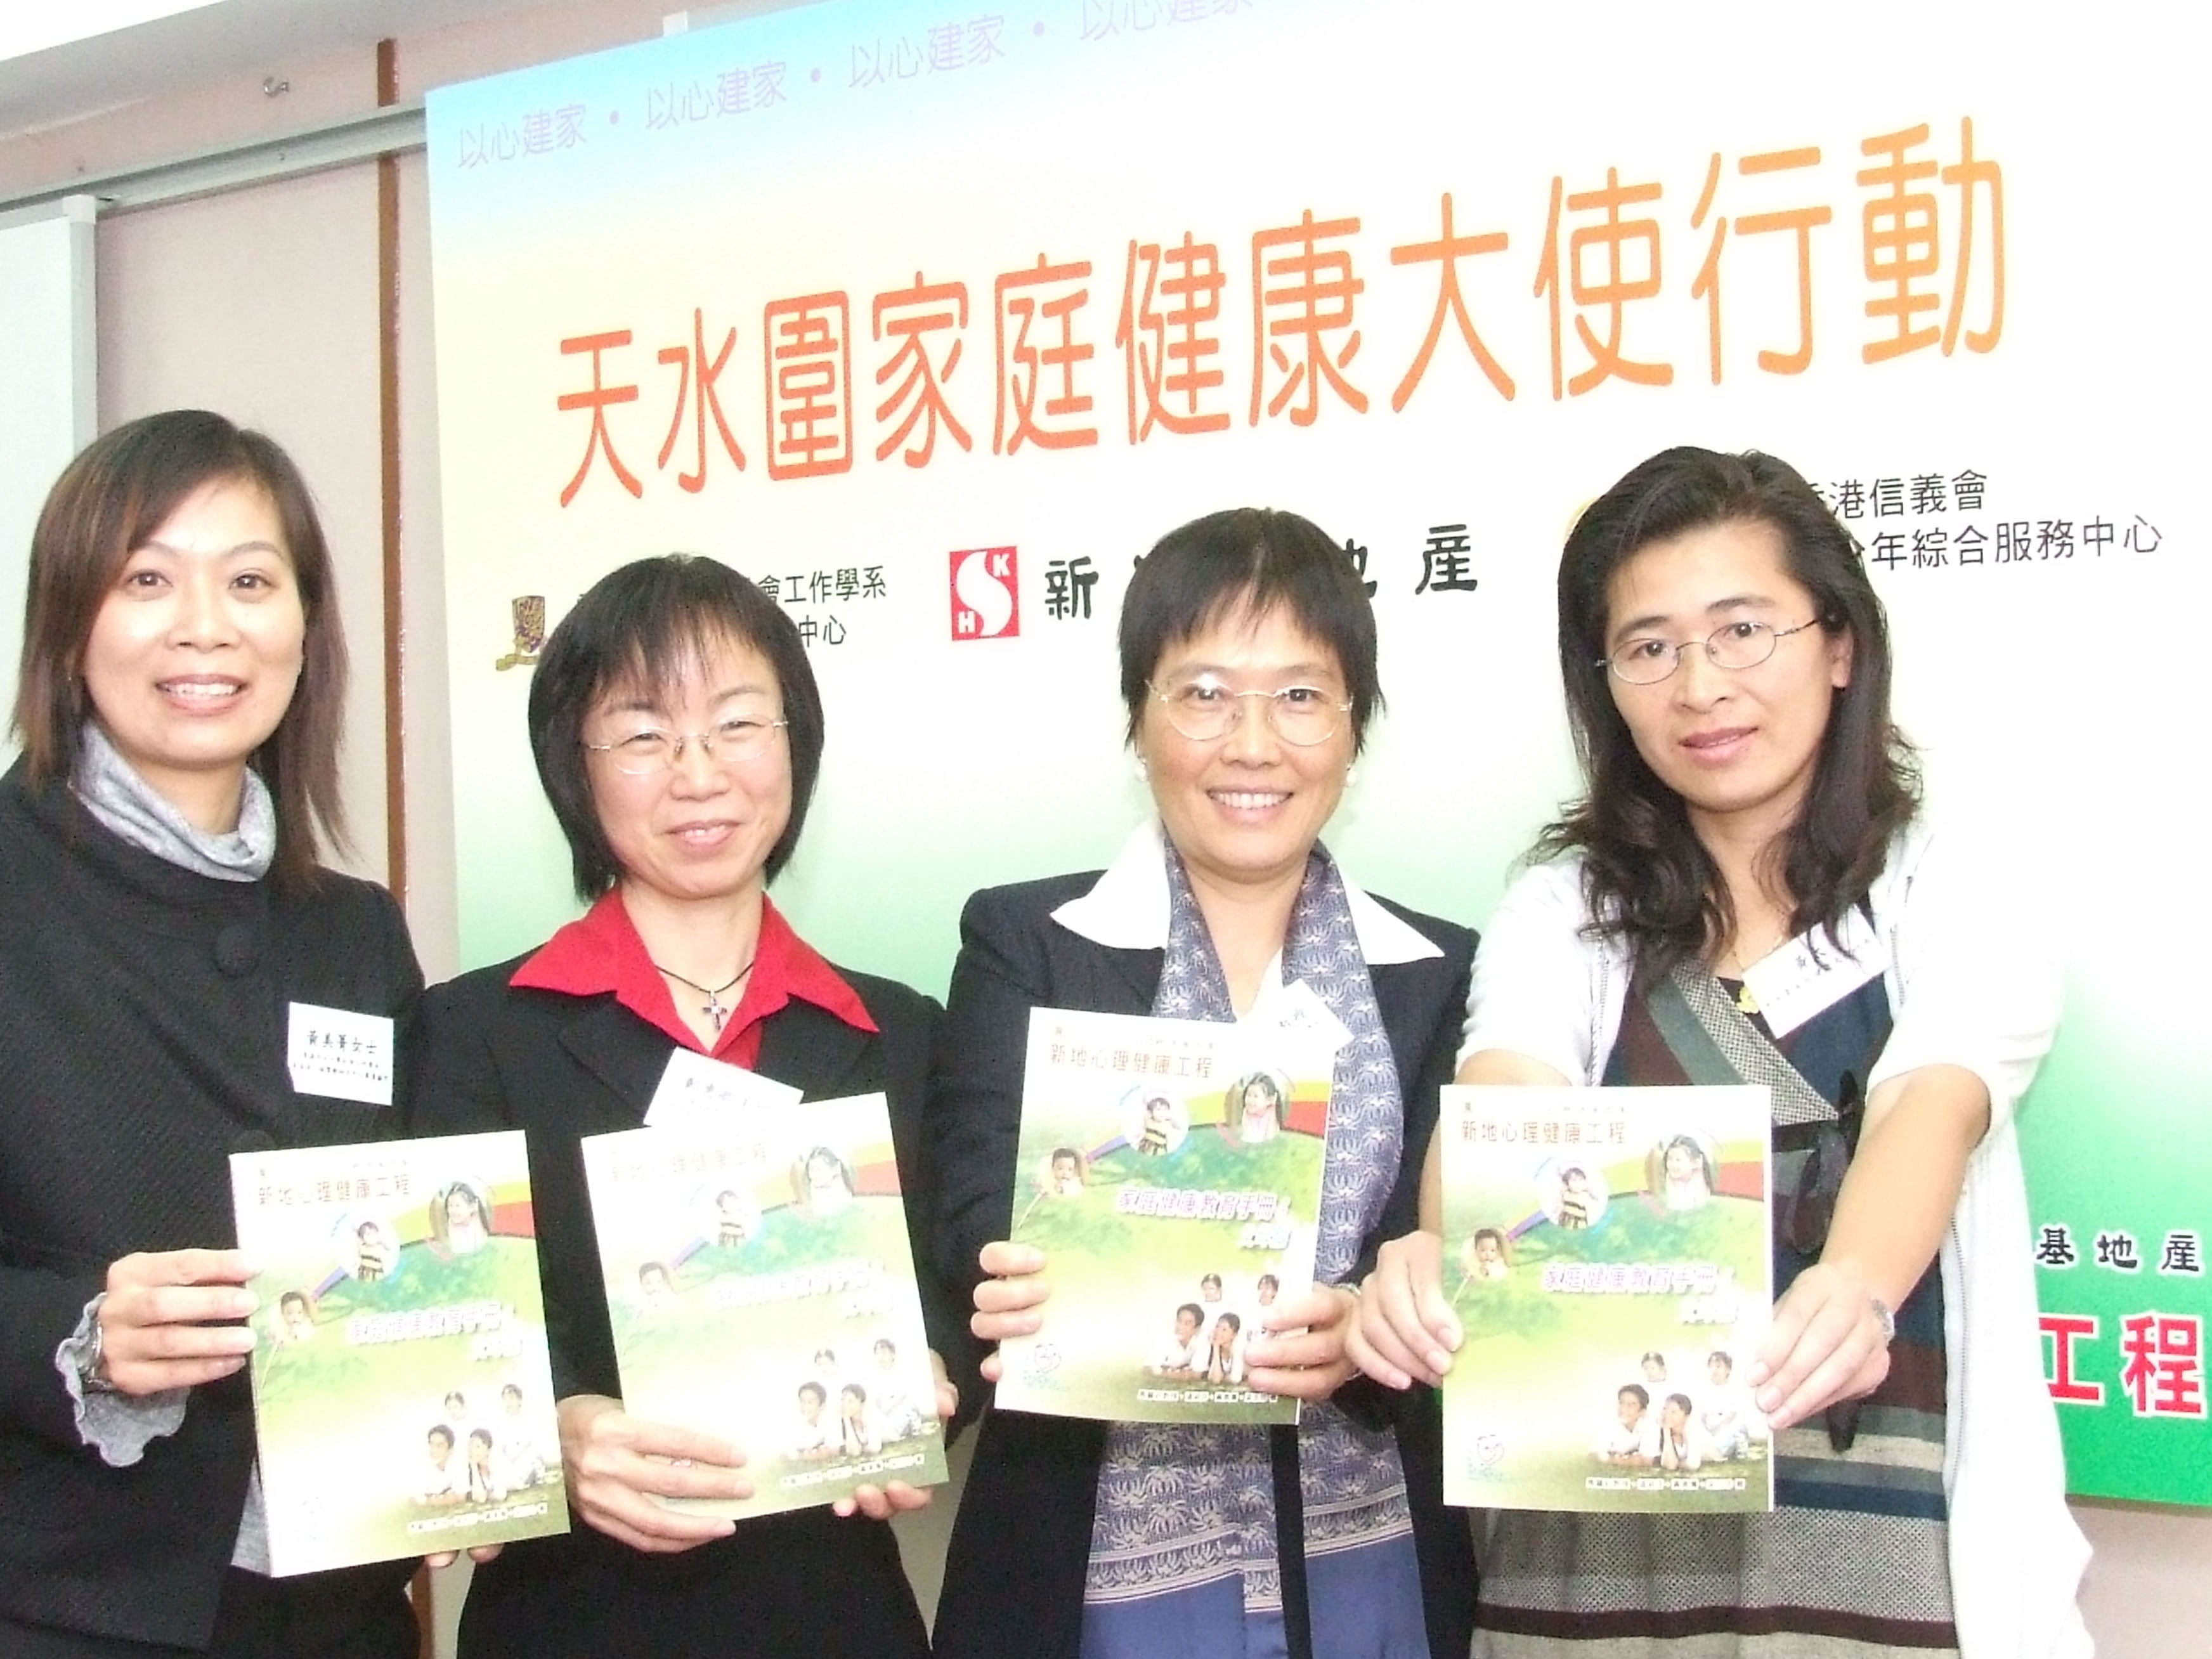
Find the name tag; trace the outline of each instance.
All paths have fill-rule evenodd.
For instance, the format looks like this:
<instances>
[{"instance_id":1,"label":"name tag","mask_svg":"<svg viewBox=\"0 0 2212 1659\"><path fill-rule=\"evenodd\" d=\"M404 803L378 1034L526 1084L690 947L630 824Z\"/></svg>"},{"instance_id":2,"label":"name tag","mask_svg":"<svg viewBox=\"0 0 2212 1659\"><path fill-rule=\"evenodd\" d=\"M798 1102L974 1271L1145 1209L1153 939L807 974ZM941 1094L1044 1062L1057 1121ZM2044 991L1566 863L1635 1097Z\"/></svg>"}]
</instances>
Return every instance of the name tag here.
<instances>
[{"instance_id":1,"label":"name tag","mask_svg":"<svg viewBox=\"0 0 2212 1659\"><path fill-rule=\"evenodd\" d=\"M1798 1028L1886 971L1889 962L1886 944L1861 908L1854 908L1847 915L1838 941L1819 928L1787 942L1747 970L1744 978L1771 1033L1777 1039Z\"/></svg>"},{"instance_id":2,"label":"name tag","mask_svg":"<svg viewBox=\"0 0 2212 1659\"><path fill-rule=\"evenodd\" d=\"M1310 985L1302 979L1291 981L1267 1005L1264 1012L1283 1033L1312 1040L1326 1055L1333 1056L1352 1040L1352 1033Z\"/></svg>"},{"instance_id":3,"label":"name tag","mask_svg":"<svg viewBox=\"0 0 2212 1659\"><path fill-rule=\"evenodd\" d=\"M672 1054L644 1118L646 1127L696 1126L724 1118L744 1108L780 1109L797 1104L802 1097L802 1090L682 1048Z\"/></svg>"},{"instance_id":4,"label":"name tag","mask_svg":"<svg viewBox=\"0 0 2212 1659\"><path fill-rule=\"evenodd\" d=\"M300 1093L385 1106L392 1104L393 1086L394 1026L391 1018L295 1002L289 1009L288 1065L293 1088Z\"/></svg>"}]
</instances>

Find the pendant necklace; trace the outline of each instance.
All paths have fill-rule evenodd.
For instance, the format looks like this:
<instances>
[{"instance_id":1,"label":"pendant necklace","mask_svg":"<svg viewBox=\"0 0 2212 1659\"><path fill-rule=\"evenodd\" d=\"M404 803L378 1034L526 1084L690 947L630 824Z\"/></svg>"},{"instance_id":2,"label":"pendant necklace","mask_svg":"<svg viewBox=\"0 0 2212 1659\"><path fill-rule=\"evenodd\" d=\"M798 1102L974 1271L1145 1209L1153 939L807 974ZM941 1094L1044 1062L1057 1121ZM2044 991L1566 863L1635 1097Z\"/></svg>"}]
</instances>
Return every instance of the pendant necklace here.
<instances>
[{"instance_id":1,"label":"pendant necklace","mask_svg":"<svg viewBox=\"0 0 2212 1659\"><path fill-rule=\"evenodd\" d=\"M732 988L747 975L754 964L750 959L720 988L708 988L656 963L653 964L660 974L702 994L707 1000L702 1009L718 1036L728 1015L735 1010L720 1004L720 994Z\"/></svg>"}]
</instances>

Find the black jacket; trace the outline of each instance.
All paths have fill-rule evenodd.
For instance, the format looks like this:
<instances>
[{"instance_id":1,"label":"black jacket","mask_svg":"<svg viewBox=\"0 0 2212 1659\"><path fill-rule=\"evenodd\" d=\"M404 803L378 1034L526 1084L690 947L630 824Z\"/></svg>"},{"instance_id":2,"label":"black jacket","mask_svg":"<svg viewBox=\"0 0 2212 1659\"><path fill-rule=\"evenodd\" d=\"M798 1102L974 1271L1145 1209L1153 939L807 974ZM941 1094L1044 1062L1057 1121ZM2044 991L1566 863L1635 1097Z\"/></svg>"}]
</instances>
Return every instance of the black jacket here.
<instances>
[{"instance_id":1,"label":"black jacket","mask_svg":"<svg viewBox=\"0 0 2212 1659\"><path fill-rule=\"evenodd\" d=\"M921 1622L887 1527L817 1508L743 1521L732 1537L674 1555L644 1555L576 1522L569 1535L514 1544L475 1575L461 1632L464 1655L650 1653L661 1659L701 1655L847 1654L887 1659L927 1652ZM609 995L579 996L508 985L520 960L464 975L425 997L416 1040L414 1131L423 1135L516 1127L526 1132L556 1395L622 1394L579 1143L584 1136L640 1127L675 1043ZM921 1227L933 1206L921 1120L929 1053L942 1015L935 1002L896 982L838 969L879 1028L872 1036L799 999L765 1021L757 1070L821 1099L885 1091L932 1345L948 1340L951 1302L937 1285Z\"/></svg>"},{"instance_id":2,"label":"black jacket","mask_svg":"<svg viewBox=\"0 0 2212 1659\"><path fill-rule=\"evenodd\" d=\"M930 1106L939 1194L939 1267L950 1285L970 1292L981 1276L977 1252L1011 1228L1028 1015L1037 1006L1139 1015L1150 1012L1164 953L1103 946L1051 921L1051 911L1096 885L1096 872L979 892L967 904ZM1105 1423L986 1410L951 1541L934 1634L939 1659L1075 1659ZM1398 1180L1353 1277L1365 1273L1381 1242L1415 1228L1420 1169L1438 1117L1438 1088L1451 1080L1476 939L1471 930L1385 904L1442 950L1442 957L1369 969L1406 1098L1406 1142ZM1395 1425L1414 1522L1431 1651L1439 1659L1466 1653L1474 1626L1474 1571L1466 1512L1441 1505L1441 1422L1432 1392L1397 1395L1357 1378L1334 1397L1360 1420ZM1302 1552L1285 1559L1285 1602L1303 1577ZM963 1379L963 1394L980 1388L972 1374Z\"/></svg>"},{"instance_id":3,"label":"black jacket","mask_svg":"<svg viewBox=\"0 0 2212 1659\"><path fill-rule=\"evenodd\" d=\"M178 1434L151 1442L141 1463L112 1468L81 1442L54 1354L122 1255L235 1244L228 1156L234 1150L366 1141L391 1132L396 1110L295 1093L287 1072L287 1006L296 1001L406 1019L422 982L397 904L381 887L328 872L306 894L198 876L128 845L96 822L64 786L28 790L20 762L0 782L0 1618L94 1635L198 1648L208 1641L234 1547L254 1449L250 1387L244 1374L194 1390ZM399 1583L409 1568L395 1564L360 1571ZM359 1594L357 1575L332 1574L332 1593Z\"/></svg>"}]
</instances>

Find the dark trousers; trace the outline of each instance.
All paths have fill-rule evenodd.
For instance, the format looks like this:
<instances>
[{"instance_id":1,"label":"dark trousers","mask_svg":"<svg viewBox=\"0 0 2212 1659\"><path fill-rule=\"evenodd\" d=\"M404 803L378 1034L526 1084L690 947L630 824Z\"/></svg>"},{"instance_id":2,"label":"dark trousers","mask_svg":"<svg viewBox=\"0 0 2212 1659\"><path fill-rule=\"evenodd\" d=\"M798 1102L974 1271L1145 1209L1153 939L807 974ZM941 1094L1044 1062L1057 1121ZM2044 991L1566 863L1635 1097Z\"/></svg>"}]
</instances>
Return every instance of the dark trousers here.
<instances>
[{"instance_id":1,"label":"dark trousers","mask_svg":"<svg viewBox=\"0 0 2212 1659\"><path fill-rule=\"evenodd\" d=\"M0 1654L9 1659L415 1659L419 1645L418 1626L404 1588L415 1564L410 1561L276 1580L234 1568L229 1571L209 1647L188 1649L15 1623L0 1617Z\"/></svg>"}]
</instances>

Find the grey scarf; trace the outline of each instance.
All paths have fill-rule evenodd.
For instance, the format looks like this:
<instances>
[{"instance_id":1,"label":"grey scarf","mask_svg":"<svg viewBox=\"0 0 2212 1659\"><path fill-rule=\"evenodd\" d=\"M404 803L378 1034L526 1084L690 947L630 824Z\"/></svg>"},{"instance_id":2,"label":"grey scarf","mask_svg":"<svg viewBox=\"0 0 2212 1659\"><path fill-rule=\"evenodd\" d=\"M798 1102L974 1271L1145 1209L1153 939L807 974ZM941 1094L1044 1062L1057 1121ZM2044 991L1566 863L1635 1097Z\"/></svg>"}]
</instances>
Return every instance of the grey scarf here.
<instances>
[{"instance_id":1,"label":"grey scarf","mask_svg":"<svg viewBox=\"0 0 2212 1659\"><path fill-rule=\"evenodd\" d=\"M149 785L129 764L96 721L86 721L72 787L90 812L106 828L132 845L193 873L226 881L252 882L265 876L276 851L276 829L273 804L265 783L250 767L246 771L238 826L233 832L211 834L197 830L172 803Z\"/></svg>"}]
</instances>

